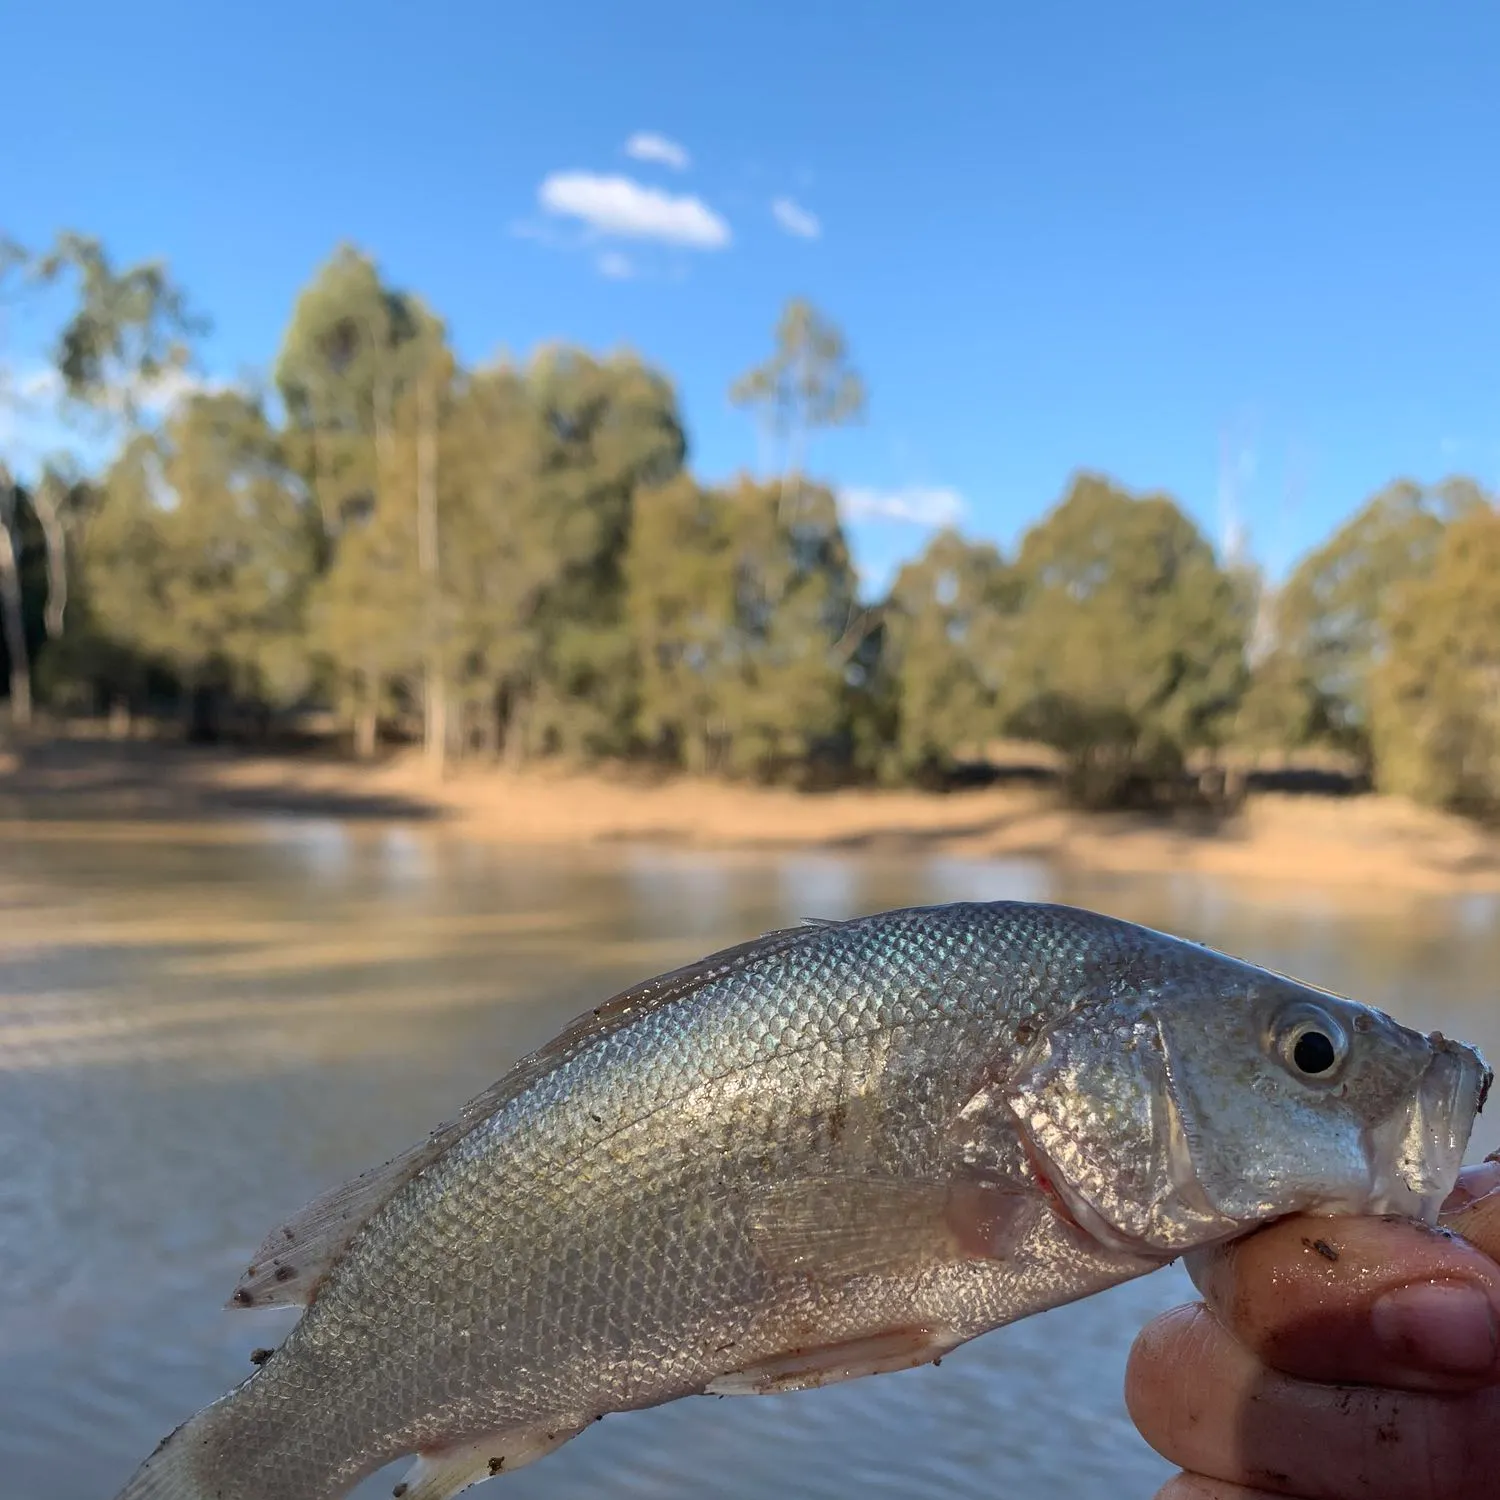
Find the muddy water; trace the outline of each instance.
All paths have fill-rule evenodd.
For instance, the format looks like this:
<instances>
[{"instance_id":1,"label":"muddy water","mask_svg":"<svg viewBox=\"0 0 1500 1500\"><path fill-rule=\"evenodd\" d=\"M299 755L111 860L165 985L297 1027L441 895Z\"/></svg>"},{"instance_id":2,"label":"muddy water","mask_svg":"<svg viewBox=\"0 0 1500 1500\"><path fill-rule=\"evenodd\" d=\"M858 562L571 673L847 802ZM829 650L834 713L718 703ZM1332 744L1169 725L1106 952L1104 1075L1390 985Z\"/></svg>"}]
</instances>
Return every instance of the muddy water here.
<instances>
[{"instance_id":1,"label":"muddy water","mask_svg":"<svg viewBox=\"0 0 1500 1500\"><path fill-rule=\"evenodd\" d=\"M1306 892L1235 891L1194 881L1063 878L1038 865L809 855L747 858L634 851L520 854L433 832L304 822L231 829L52 828L0 833L0 1492L20 1500L106 1500L162 1434L246 1374L251 1347L277 1341L287 1316L220 1311L238 1272L271 1220L318 1190L406 1146L577 1012L634 979L802 915L843 915L917 901L1009 897L1065 899L1169 928L1373 1001L1420 1025L1441 1027L1500 1056L1500 912L1476 900L1351 910ZM1176 1268L987 1337L932 1368L804 1395L749 1401L696 1401L610 1420L548 1460L493 1487L513 1500L557 1496L1046 1496L1146 1500L1168 1471L1132 1432L1120 1400L1121 1371L1134 1330L1191 1291ZM1495 1120L1484 1120L1474 1155L1500 1144ZM385 1476L359 1494L389 1494Z\"/></svg>"}]
</instances>

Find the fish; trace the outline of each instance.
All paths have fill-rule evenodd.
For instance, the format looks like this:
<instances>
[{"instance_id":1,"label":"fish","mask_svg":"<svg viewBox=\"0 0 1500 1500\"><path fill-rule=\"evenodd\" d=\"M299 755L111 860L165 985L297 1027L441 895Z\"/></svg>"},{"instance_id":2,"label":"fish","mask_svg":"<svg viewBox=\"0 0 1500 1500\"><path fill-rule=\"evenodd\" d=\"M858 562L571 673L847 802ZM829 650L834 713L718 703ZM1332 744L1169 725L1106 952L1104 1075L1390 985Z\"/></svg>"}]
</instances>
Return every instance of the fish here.
<instances>
[{"instance_id":1,"label":"fish","mask_svg":"<svg viewBox=\"0 0 1500 1500\"><path fill-rule=\"evenodd\" d=\"M303 1306L279 1349L258 1351L248 1379L177 1428L126 1484L117 1500L335 1500L388 1463L412 1456L396 1500L441 1500L548 1455L602 1417L690 1397L790 1392L916 1367L1010 1322L1089 1296L1294 1212L1403 1214L1432 1223L1453 1185L1493 1075L1474 1048L1194 942L1077 907L1023 902L958 902L780 929L638 984L580 1017L417 1146L275 1225L231 1295L231 1307Z\"/></svg>"}]
</instances>

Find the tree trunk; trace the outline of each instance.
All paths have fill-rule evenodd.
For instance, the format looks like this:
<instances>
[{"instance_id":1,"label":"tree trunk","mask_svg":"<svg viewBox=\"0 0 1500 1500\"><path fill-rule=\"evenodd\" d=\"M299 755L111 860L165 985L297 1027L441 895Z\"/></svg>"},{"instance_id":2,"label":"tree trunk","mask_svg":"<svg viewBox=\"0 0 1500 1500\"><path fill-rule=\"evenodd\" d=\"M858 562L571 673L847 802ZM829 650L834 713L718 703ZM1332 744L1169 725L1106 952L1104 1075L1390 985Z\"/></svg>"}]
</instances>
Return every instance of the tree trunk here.
<instances>
[{"instance_id":1,"label":"tree trunk","mask_svg":"<svg viewBox=\"0 0 1500 1500\"><path fill-rule=\"evenodd\" d=\"M501 722L498 695L491 693L488 698L479 700L476 706L478 747L481 755L488 763L500 759L501 741Z\"/></svg>"},{"instance_id":2,"label":"tree trunk","mask_svg":"<svg viewBox=\"0 0 1500 1500\"><path fill-rule=\"evenodd\" d=\"M429 772L439 779L444 773L449 737L446 687L439 630L437 475L436 425L431 380L424 377L417 389L417 497L418 563L424 581L425 629L429 641L423 668L424 753Z\"/></svg>"},{"instance_id":3,"label":"tree trunk","mask_svg":"<svg viewBox=\"0 0 1500 1500\"><path fill-rule=\"evenodd\" d=\"M204 745L220 743L223 737L221 730L220 690L212 684L201 684L191 688L188 695L187 736L190 743Z\"/></svg>"},{"instance_id":4,"label":"tree trunk","mask_svg":"<svg viewBox=\"0 0 1500 1500\"><path fill-rule=\"evenodd\" d=\"M504 762L508 769L515 770L520 768L526 758L527 748L526 739L528 712L527 699L519 694L511 698L504 729L503 750Z\"/></svg>"},{"instance_id":5,"label":"tree trunk","mask_svg":"<svg viewBox=\"0 0 1500 1500\"><path fill-rule=\"evenodd\" d=\"M444 773L449 744L449 730L447 696L440 664L429 658L424 670L424 753L429 772L440 778Z\"/></svg>"},{"instance_id":6,"label":"tree trunk","mask_svg":"<svg viewBox=\"0 0 1500 1500\"><path fill-rule=\"evenodd\" d=\"M377 748L377 716L373 702L364 699L356 710L354 721L354 748L357 759L369 760L374 758Z\"/></svg>"},{"instance_id":7,"label":"tree trunk","mask_svg":"<svg viewBox=\"0 0 1500 1500\"><path fill-rule=\"evenodd\" d=\"M362 761L375 758L378 746L378 694L373 675L361 675L353 722L355 756Z\"/></svg>"},{"instance_id":8,"label":"tree trunk","mask_svg":"<svg viewBox=\"0 0 1500 1500\"><path fill-rule=\"evenodd\" d=\"M3 628L9 666L10 715L12 726L19 729L28 728L32 719L31 683L16 554L8 522L14 503L14 490L0 495L0 624Z\"/></svg>"},{"instance_id":9,"label":"tree trunk","mask_svg":"<svg viewBox=\"0 0 1500 1500\"><path fill-rule=\"evenodd\" d=\"M48 639L56 640L62 635L67 601L67 582L66 535L62 520L59 492L62 488L61 482L50 472L43 477L32 496L32 507L41 525L45 539L48 583L44 622Z\"/></svg>"}]
</instances>

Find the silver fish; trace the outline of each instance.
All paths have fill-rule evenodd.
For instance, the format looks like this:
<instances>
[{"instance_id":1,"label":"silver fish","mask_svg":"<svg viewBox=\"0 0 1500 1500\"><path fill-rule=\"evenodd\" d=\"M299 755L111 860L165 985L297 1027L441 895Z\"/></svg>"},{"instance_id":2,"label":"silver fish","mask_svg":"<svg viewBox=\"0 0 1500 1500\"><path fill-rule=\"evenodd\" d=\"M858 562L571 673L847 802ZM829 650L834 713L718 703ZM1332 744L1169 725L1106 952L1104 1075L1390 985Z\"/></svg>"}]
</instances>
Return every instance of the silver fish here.
<instances>
[{"instance_id":1,"label":"silver fish","mask_svg":"<svg viewBox=\"0 0 1500 1500\"><path fill-rule=\"evenodd\" d=\"M645 1408L697 1393L751 1394L802 1389L926 1363L988 1330L1117 1284L1290 1212L1402 1212L1432 1221L1454 1181L1491 1073L1471 1047L1407 1030L1382 1013L1165 934L1070 907L1001 902L920 908L775 932L629 989L571 1025L417 1148L326 1196L272 1231L231 1299L235 1305L307 1304L285 1342L239 1387L177 1429L127 1484L119 1500L332 1500L398 1456L419 1455L396 1496L438 1500L547 1454L606 1413Z\"/></svg>"}]
</instances>

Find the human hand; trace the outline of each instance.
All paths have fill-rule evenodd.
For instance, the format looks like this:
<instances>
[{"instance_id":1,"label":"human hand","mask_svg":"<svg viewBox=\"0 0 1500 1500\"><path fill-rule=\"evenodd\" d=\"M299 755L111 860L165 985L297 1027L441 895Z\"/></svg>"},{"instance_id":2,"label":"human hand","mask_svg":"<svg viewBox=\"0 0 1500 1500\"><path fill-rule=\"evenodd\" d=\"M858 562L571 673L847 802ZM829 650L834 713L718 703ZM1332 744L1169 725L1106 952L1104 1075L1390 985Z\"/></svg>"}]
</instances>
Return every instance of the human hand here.
<instances>
[{"instance_id":1,"label":"human hand","mask_svg":"<svg viewBox=\"0 0 1500 1500\"><path fill-rule=\"evenodd\" d=\"M1374 1218L1294 1218L1209 1253L1188 1267L1206 1303L1176 1309L1150 1323L1135 1342L1127 1371L1126 1400L1132 1418L1151 1446L1185 1470L1159 1492L1155 1500L1244 1500L1275 1495L1314 1500L1500 1500L1500 1185L1500 1161L1464 1172L1434 1231L1413 1222Z\"/></svg>"}]
</instances>

